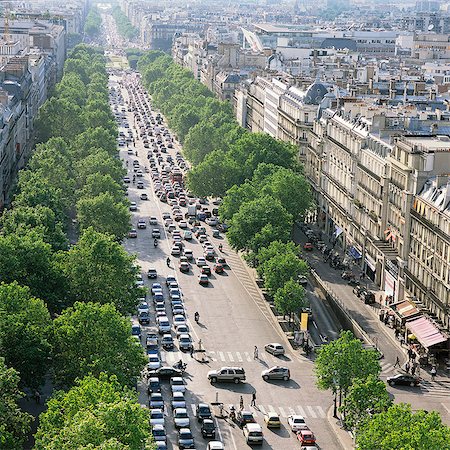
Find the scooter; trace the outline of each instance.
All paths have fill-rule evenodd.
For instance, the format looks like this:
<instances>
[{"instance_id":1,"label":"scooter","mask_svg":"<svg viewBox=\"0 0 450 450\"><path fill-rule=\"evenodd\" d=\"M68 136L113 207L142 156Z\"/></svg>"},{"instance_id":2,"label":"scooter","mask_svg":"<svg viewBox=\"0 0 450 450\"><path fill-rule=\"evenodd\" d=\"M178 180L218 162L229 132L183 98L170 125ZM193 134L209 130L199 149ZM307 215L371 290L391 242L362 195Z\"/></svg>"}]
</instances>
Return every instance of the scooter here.
<instances>
[{"instance_id":1,"label":"scooter","mask_svg":"<svg viewBox=\"0 0 450 450\"><path fill-rule=\"evenodd\" d=\"M156 248L158 245L158 241L156 238L154 241L154 247Z\"/></svg>"},{"instance_id":2,"label":"scooter","mask_svg":"<svg viewBox=\"0 0 450 450\"><path fill-rule=\"evenodd\" d=\"M183 374L187 367L187 363L184 363L180 361L179 361L173 365L174 368L180 370Z\"/></svg>"}]
</instances>

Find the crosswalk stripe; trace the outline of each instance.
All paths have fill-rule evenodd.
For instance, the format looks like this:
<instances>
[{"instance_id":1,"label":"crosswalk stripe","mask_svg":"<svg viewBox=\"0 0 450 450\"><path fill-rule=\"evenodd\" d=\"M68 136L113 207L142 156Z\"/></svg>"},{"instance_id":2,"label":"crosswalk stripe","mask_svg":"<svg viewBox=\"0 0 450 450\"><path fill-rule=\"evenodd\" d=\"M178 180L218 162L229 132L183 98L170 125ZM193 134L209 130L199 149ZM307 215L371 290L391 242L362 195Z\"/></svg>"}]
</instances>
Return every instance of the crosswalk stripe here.
<instances>
[{"instance_id":1,"label":"crosswalk stripe","mask_svg":"<svg viewBox=\"0 0 450 450\"><path fill-rule=\"evenodd\" d=\"M218 352L219 356L221 360L221 361L225 361L225 357L223 352Z\"/></svg>"},{"instance_id":2,"label":"crosswalk stripe","mask_svg":"<svg viewBox=\"0 0 450 450\"><path fill-rule=\"evenodd\" d=\"M216 359L214 356L211 356L216 354L216 352L214 351L210 351L210 353L209 351L210 357L213 362L217 361L217 357Z\"/></svg>"},{"instance_id":3,"label":"crosswalk stripe","mask_svg":"<svg viewBox=\"0 0 450 450\"><path fill-rule=\"evenodd\" d=\"M276 412L273 406L272 405L268 405L268 412Z\"/></svg>"},{"instance_id":4,"label":"crosswalk stripe","mask_svg":"<svg viewBox=\"0 0 450 450\"><path fill-rule=\"evenodd\" d=\"M248 352L244 352L246 360L249 362L253 361L252 360L252 359L249 353Z\"/></svg>"},{"instance_id":5,"label":"crosswalk stripe","mask_svg":"<svg viewBox=\"0 0 450 450\"><path fill-rule=\"evenodd\" d=\"M239 362L243 362L243 360L241 356L240 352L236 352L236 356Z\"/></svg>"},{"instance_id":6,"label":"crosswalk stripe","mask_svg":"<svg viewBox=\"0 0 450 450\"><path fill-rule=\"evenodd\" d=\"M307 408L309 412L311 417L313 418L317 418L317 416L314 410L311 406L310 406L305 407Z\"/></svg>"},{"instance_id":7,"label":"crosswalk stripe","mask_svg":"<svg viewBox=\"0 0 450 450\"><path fill-rule=\"evenodd\" d=\"M234 360L233 356L231 352L227 352L228 357L231 362L234 362Z\"/></svg>"},{"instance_id":8,"label":"crosswalk stripe","mask_svg":"<svg viewBox=\"0 0 450 450\"><path fill-rule=\"evenodd\" d=\"M281 407L278 408L280 417L287 417L287 416L283 408Z\"/></svg>"},{"instance_id":9,"label":"crosswalk stripe","mask_svg":"<svg viewBox=\"0 0 450 450\"><path fill-rule=\"evenodd\" d=\"M300 415L304 417L307 417L304 410L302 406L298 406L296 407L299 412Z\"/></svg>"},{"instance_id":10,"label":"crosswalk stripe","mask_svg":"<svg viewBox=\"0 0 450 450\"><path fill-rule=\"evenodd\" d=\"M264 415L266 412L265 408L261 405L258 405L258 408L260 412Z\"/></svg>"},{"instance_id":11,"label":"crosswalk stripe","mask_svg":"<svg viewBox=\"0 0 450 450\"><path fill-rule=\"evenodd\" d=\"M289 411L288 416L291 415L293 415L298 414L296 412L293 408L289 407L288 410Z\"/></svg>"},{"instance_id":12,"label":"crosswalk stripe","mask_svg":"<svg viewBox=\"0 0 450 450\"><path fill-rule=\"evenodd\" d=\"M322 418L326 418L327 416L325 412L321 406L318 406L316 407L319 412L319 416Z\"/></svg>"}]
</instances>

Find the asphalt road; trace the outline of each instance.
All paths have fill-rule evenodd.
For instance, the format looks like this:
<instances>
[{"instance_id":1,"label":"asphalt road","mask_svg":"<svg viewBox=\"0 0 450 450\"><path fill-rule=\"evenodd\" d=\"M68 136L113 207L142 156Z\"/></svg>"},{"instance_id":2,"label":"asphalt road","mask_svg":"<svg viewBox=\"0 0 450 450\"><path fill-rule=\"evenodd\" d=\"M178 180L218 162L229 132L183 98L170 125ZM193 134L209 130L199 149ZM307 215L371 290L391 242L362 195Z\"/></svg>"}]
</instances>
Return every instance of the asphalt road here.
<instances>
[{"instance_id":1,"label":"asphalt road","mask_svg":"<svg viewBox=\"0 0 450 450\"><path fill-rule=\"evenodd\" d=\"M238 408L240 395L243 395L245 408L252 411L263 428L265 441L262 448L284 449L300 447L295 437L287 428L287 415L301 413L316 436L320 447L324 449L341 449L327 420L327 413L331 405L331 394L316 389L312 362L300 353L290 350L266 303L261 297L256 285L238 256L227 246L224 239L213 239L208 228L209 239L217 249L220 242L224 244L224 256L230 266L223 275L211 275L209 287L199 286L197 278L200 270L193 264L188 275L178 271L178 258L171 257L171 269L166 266L166 259L170 252L170 240L164 230L158 247L154 248L150 225L144 230L138 230L138 238L126 240L125 247L131 253L136 254L146 285L151 287L151 281L146 279L146 272L151 266L158 270L158 282L163 282L166 275L174 275L178 278L188 314L188 324L197 349L200 338L205 352L206 362L200 362L200 353L194 354L195 359L177 349L170 352L161 351L161 360L170 365L181 359L187 363L186 377L191 425L196 441L196 448L206 448L206 441L201 436L193 412L196 402L223 402L226 412L233 403ZM132 184L129 188L129 200L137 202L138 210L131 217L134 226L140 218L158 217L160 230L164 229L161 216L164 211L170 212L170 207L158 200L154 194L149 174L144 173L145 190L136 189ZM239 366L245 369L247 381L238 385L230 384L220 384L213 386L207 381L207 371L223 366ZM245 448L242 430L225 419L216 419L220 438L225 443L225 447L235 450ZM291 372L291 380L287 382L264 382L261 377L261 370L275 365L287 366ZM146 152L140 139L136 144L139 155L128 155L126 149L121 151L121 159L129 161L128 170L132 178L132 160L138 158L142 169L147 165ZM282 419L282 429L270 432L264 425L263 414L269 411L276 411ZM288 350L286 356L281 358L274 357L263 351L264 345L270 342L281 342ZM169 408L166 407L166 426L171 448L176 448L176 433ZM195 257L202 256L202 248L195 238L190 242L184 241L186 247L192 249ZM140 402L147 404L146 385L140 383ZM171 397L168 386L164 386L163 392L166 403L170 404ZM148 201L139 200L139 195L144 191L150 196ZM251 395L256 392L256 407L250 407ZM197 325L193 319L194 311L200 312L200 321ZM259 348L259 359L254 359L253 353L254 345ZM130 126L134 123L131 113L127 113ZM128 98L126 90L122 89L124 99ZM145 332L141 341L145 342Z\"/></svg>"}]
</instances>

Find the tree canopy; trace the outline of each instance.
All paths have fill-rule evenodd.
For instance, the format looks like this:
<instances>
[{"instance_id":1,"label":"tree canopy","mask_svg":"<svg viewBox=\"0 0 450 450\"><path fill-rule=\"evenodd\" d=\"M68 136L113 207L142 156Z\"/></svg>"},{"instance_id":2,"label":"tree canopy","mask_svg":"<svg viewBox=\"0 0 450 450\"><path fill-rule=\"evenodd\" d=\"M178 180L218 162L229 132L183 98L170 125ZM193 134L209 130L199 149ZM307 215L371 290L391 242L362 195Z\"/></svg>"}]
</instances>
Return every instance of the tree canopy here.
<instances>
[{"instance_id":1,"label":"tree canopy","mask_svg":"<svg viewBox=\"0 0 450 450\"><path fill-rule=\"evenodd\" d=\"M56 382L59 386L72 386L75 380L91 374L98 377L102 372L116 376L118 381L124 385L133 386L136 382L147 361L142 346L131 336L131 322L117 311L114 305L109 303L102 305L90 302L85 303L76 302L73 307L66 308L53 322L52 341L53 345L52 354L54 377Z\"/></svg>"},{"instance_id":2,"label":"tree canopy","mask_svg":"<svg viewBox=\"0 0 450 450\"><path fill-rule=\"evenodd\" d=\"M98 377L88 376L77 381L75 386L66 392L62 391L56 392L48 402L48 410L41 414L39 426L36 436L35 450L113 449L130 450L151 450L155 448L151 437L148 410L141 407L138 402L136 393L121 385L115 376L109 376L100 373Z\"/></svg>"}]
</instances>

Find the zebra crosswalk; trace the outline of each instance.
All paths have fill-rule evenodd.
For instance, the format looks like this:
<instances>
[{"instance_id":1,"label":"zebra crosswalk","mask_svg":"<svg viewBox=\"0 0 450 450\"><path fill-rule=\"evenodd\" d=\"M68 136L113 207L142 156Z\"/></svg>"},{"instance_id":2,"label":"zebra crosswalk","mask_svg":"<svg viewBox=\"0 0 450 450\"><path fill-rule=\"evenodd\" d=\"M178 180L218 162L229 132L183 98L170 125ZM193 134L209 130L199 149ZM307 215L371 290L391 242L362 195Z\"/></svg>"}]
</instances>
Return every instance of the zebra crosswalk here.
<instances>
[{"instance_id":1,"label":"zebra crosswalk","mask_svg":"<svg viewBox=\"0 0 450 450\"><path fill-rule=\"evenodd\" d=\"M206 351L204 354L207 359L213 362L232 364L236 364L249 363L255 361L252 353L244 351L242 352L237 351L233 352L225 351ZM189 353L182 352L178 350L167 352L161 352L161 359L163 363L173 363L179 361L180 359L184 362L189 362L191 358ZM268 366L280 365L282 362L280 359L269 354L260 355L259 361L267 363ZM295 362L312 363L306 358L301 358ZM194 357L199 358L199 354L197 352Z\"/></svg>"},{"instance_id":2,"label":"zebra crosswalk","mask_svg":"<svg viewBox=\"0 0 450 450\"><path fill-rule=\"evenodd\" d=\"M438 381L434 381L422 380L420 384L420 393L424 395L436 397L444 397L449 398L450 394L450 385L447 383L443 383Z\"/></svg>"}]
</instances>

